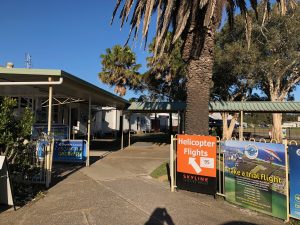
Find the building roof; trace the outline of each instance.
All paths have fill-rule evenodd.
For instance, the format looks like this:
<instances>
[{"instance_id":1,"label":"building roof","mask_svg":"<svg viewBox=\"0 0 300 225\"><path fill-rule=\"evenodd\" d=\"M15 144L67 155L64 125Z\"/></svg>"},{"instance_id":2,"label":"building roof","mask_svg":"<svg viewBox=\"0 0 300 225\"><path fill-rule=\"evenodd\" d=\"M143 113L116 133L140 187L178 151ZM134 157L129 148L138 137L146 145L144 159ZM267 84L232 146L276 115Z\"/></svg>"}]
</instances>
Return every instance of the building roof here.
<instances>
[{"instance_id":1,"label":"building roof","mask_svg":"<svg viewBox=\"0 0 300 225\"><path fill-rule=\"evenodd\" d=\"M279 102L259 101L233 102L215 101L209 103L209 112L237 112L241 111L248 112L265 112L274 113L278 112L289 113L300 113L300 102ZM133 112L176 112L185 110L187 104L183 102L148 102L144 103L140 102L133 102L128 109L128 111Z\"/></svg>"},{"instance_id":2,"label":"building roof","mask_svg":"<svg viewBox=\"0 0 300 225\"><path fill-rule=\"evenodd\" d=\"M210 102L209 104L209 108L211 112L235 112L239 111L250 112L265 112L274 113L278 112L287 113L293 113L300 112L300 102L281 102L259 101L254 101L234 102L229 102L218 101L214 102Z\"/></svg>"},{"instance_id":3,"label":"building roof","mask_svg":"<svg viewBox=\"0 0 300 225\"><path fill-rule=\"evenodd\" d=\"M127 110L131 112L155 112L176 112L184 110L186 107L186 103L184 102L132 102L128 109Z\"/></svg>"},{"instance_id":4,"label":"building roof","mask_svg":"<svg viewBox=\"0 0 300 225\"><path fill-rule=\"evenodd\" d=\"M90 95L91 97L92 104L102 106L110 106L115 107L119 109L123 109L130 105L128 101L81 79L71 74L61 70L37 69L9 68L0 68L0 82L22 82L33 82L48 81L48 77L52 77L52 80L57 81L61 78L63 78L62 84L58 85L53 85L53 97L58 98L76 98L88 101ZM31 97L35 96L48 97L48 85L24 85L20 86L6 85L0 87L0 96L7 96L16 97L20 96L25 97Z\"/></svg>"}]
</instances>

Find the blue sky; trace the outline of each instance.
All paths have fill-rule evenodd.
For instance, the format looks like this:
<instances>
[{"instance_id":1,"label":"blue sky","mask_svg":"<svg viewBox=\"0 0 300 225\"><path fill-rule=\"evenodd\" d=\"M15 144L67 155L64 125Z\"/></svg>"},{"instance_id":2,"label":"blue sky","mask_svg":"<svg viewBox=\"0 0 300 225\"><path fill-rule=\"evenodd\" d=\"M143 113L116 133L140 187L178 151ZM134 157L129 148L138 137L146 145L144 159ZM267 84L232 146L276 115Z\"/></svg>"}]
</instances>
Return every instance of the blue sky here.
<instances>
[{"instance_id":1,"label":"blue sky","mask_svg":"<svg viewBox=\"0 0 300 225\"><path fill-rule=\"evenodd\" d=\"M106 85L102 84L98 78L98 74L101 70L100 59L100 54L105 53L106 48L109 48L116 44L124 44L127 38L129 30L127 23L120 32L120 25L117 17L113 26L110 26L110 21L115 2L115 0L53 0L49 1L33 0L19 1L21 0L1 0L1 4L0 25L1 29L0 42L0 65L5 65L7 61L15 63L15 67L25 67L25 53L29 53L32 57L32 68L59 69L64 70L83 79L109 91L113 92L113 88L110 88ZM139 40L133 49L137 55L137 61L143 65L142 71L146 70L145 63L145 59L148 53L141 47L141 43ZM152 39L154 32L154 22L150 26L150 35L148 40ZM300 101L300 88L298 88L295 96L296 100ZM134 92L128 92L125 97L127 99L133 96Z\"/></svg>"}]
</instances>

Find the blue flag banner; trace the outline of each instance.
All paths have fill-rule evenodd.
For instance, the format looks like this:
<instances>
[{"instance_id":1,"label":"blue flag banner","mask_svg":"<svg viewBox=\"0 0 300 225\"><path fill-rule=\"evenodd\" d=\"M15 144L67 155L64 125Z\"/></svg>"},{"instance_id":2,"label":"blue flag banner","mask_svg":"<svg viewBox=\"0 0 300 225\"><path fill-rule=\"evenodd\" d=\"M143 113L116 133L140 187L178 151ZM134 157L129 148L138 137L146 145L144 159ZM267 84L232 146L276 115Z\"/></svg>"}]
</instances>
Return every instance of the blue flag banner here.
<instances>
[{"instance_id":1,"label":"blue flag banner","mask_svg":"<svg viewBox=\"0 0 300 225\"><path fill-rule=\"evenodd\" d=\"M291 216L295 218L300 219L300 172L299 174L300 168L300 146L292 145L290 145L288 149L289 151L289 155L290 175L290 212Z\"/></svg>"}]
</instances>

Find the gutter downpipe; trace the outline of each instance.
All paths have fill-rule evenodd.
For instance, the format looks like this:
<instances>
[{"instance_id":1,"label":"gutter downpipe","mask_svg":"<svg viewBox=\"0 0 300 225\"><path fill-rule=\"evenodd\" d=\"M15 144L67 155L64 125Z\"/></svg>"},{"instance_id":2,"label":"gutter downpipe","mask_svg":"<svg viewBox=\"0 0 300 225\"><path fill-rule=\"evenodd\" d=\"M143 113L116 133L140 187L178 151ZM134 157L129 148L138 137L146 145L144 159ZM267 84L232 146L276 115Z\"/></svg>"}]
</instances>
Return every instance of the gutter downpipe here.
<instances>
[{"instance_id":1,"label":"gutter downpipe","mask_svg":"<svg viewBox=\"0 0 300 225\"><path fill-rule=\"evenodd\" d=\"M63 83L63 78L59 78L59 80L57 81L51 81L53 80L45 81L40 81L24 82L0 82L0 86L16 86L25 85L23 86L30 85L59 85Z\"/></svg>"},{"instance_id":2,"label":"gutter downpipe","mask_svg":"<svg viewBox=\"0 0 300 225\"><path fill-rule=\"evenodd\" d=\"M48 109L48 124L47 129L48 139L50 135L51 137L52 116L52 104L53 92L53 88L51 84L50 83L52 82L52 78L50 76L48 79L49 82L46 82L49 84L49 88ZM47 172L46 181L46 187L49 188L51 181L51 163L52 165L51 156L52 152L51 151L51 146L53 142L52 142L50 138L48 141L51 142L47 145L46 160L46 174Z\"/></svg>"}]
</instances>

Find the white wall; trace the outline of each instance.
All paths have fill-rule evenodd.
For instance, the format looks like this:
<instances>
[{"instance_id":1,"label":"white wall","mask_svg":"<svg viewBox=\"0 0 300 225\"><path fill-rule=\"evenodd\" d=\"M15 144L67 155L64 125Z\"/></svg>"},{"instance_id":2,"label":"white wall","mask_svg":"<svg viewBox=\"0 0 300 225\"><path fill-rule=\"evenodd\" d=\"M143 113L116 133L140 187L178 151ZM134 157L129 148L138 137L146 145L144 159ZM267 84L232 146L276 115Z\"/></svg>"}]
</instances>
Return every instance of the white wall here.
<instances>
[{"instance_id":1,"label":"white wall","mask_svg":"<svg viewBox=\"0 0 300 225\"><path fill-rule=\"evenodd\" d=\"M124 118L124 131L126 131L130 129L133 131L141 131L150 132L151 128L151 121L150 116L146 115L147 114L133 113L130 117L130 125L129 122L129 115L126 115Z\"/></svg>"}]
</instances>

